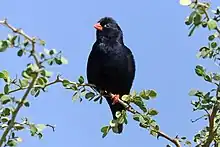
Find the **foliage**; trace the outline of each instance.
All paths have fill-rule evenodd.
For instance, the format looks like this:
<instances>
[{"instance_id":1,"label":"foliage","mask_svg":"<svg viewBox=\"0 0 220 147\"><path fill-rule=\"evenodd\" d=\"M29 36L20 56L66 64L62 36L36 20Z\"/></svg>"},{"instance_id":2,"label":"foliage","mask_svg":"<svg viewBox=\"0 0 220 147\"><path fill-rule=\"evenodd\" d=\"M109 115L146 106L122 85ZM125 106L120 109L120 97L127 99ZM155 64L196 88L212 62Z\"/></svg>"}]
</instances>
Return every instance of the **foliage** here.
<instances>
[{"instance_id":1,"label":"foliage","mask_svg":"<svg viewBox=\"0 0 220 147\"><path fill-rule=\"evenodd\" d=\"M12 26L5 20L1 20L0 25L4 26L12 31L5 40L0 40L0 52L3 53L11 48L15 49L18 57L31 57L24 70L23 69L17 77L11 77L9 72L5 69L0 69L0 79L5 83L0 92L0 130L3 134L0 138L0 147L5 146L17 146L18 143L22 142L22 138L16 134L19 131L28 130L32 136L36 136L41 139L43 136L43 130L49 127L54 131L55 127L49 124L36 124L32 122L24 116L20 121L17 116L22 107L31 107L29 101L30 97L39 97L42 92L46 92L49 87L56 84L61 83L63 87L73 93L72 99L73 101L86 99L92 101L102 103L103 96L112 94L107 92L99 93L94 89L95 85L85 83L84 77L79 76L78 80L74 81L63 78L58 74L48 71L48 67L51 66L68 64L68 60L63 56L62 52L55 49L47 49L45 40L35 37L31 37L22 30ZM197 98L191 102L194 111L202 111L204 114L193 122L203 119L207 121L207 125L195 135L193 140L196 145L194 146L202 146L207 147L212 145L219 146L220 142L220 133L219 129L220 123L220 117L219 110L220 106L219 102L220 98L220 73L216 72L208 72L206 68L200 64L195 67L195 73L205 81L216 86L216 88L206 92L204 92L198 89L194 89L189 92L189 96L194 96ZM158 138L163 137L178 147L182 145L188 146L192 146L193 143L183 136L184 137L177 136L173 138L161 131L159 126L154 118L159 112L155 109L146 107L147 102L157 97L157 94L155 90L149 89L151 90L142 90L140 93L134 92L128 95L124 95L119 101L126 109L126 111L118 112L116 115L117 119L109 121L109 124L101 128L102 137L105 137L110 131L117 132L117 124L128 124L127 112L129 112L133 115L133 119L138 122L139 126L149 131L151 135ZM192 11L191 14L186 18L185 23L190 29L188 36L192 36L196 29L201 28L208 28L211 34L208 37L208 44L200 48L197 57L199 58L212 60L218 67L219 65L220 55L219 57L220 48L219 44L220 30L218 24L220 20L220 8L210 11L210 3L187 0L180 0L180 4L191 7ZM23 92L23 97L17 97L17 92Z\"/></svg>"}]
</instances>

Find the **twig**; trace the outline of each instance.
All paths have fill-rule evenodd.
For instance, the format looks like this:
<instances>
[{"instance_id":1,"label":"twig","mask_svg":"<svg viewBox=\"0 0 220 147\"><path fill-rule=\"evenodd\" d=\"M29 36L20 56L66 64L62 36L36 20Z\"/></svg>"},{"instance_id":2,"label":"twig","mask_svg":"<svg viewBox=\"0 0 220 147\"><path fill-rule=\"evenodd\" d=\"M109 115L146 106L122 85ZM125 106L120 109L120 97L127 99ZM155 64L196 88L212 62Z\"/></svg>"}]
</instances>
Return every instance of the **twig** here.
<instances>
[{"instance_id":1,"label":"twig","mask_svg":"<svg viewBox=\"0 0 220 147\"><path fill-rule=\"evenodd\" d=\"M16 117L19 111L23 105L23 104L31 90L36 81L38 77L38 73L32 80L32 81L29 86L25 93L24 94L21 100L12 114L12 117L11 117L9 125L7 127L3 133L3 134L0 140L0 147L2 146L10 130L13 128Z\"/></svg>"},{"instance_id":2,"label":"twig","mask_svg":"<svg viewBox=\"0 0 220 147\"><path fill-rule=\"evenodd\" d=\"M23 105L23 104L27 98L31 90L34 86L38 78L39 73L37 72L35 76L32 79L28 87L27 87L25 92L21 100L16 107L11 117L10 122L7 127L4 131L0 139L0 147L2 147L2 146L5 141L7 136L10 131L14 126L15 121L19 111ZM38 58L35 51L35 40L36 39L32 38L25 33L24 32L23 30L19 29L17 29L9 24L8 23L6 19L0 21L0 25L1 24L5 26L11 30L15 33L16 33L22 36L26 39L31 42L32 46L31 51L31 55L34 59L38 67L41 68L41 66L39 62ZM11 93L14 92L21 90L21 88L19 88L12 91L11 92Z\"/></svg>"},{"instance_id":3,"label":"twig","mask_svg":"<svg viewBox=\"0 0 220 147\"><path fill-rule=\"evenodd\" d=\"M214 129L215 123L214 119L215 121L215 117L218 111L218 109L219 103L217 102L213 107L211 114L209 118L209 134L207 140L203 146L204 147L209 147L213 140L215 136L215 131ZM218 101L219 100L220 84L219 82L216 93L216 97Z\"/></svg>"},{"instance_id":4,"label":"twig","mask_svg":"<svg viewBox=\"0 0 220 147\"><path fill-rule=\"evenodd\" d=\"M36 41L35 43L35 38L33 38L26 34L22 29L18 29L14 27L7 22L7 19L3 19L5 20L0 21L0 25L1 24L5 26L11 30L13 32L18 34L22 36L26 39L31 42L32 47L31 52L31 57L32 55L35 61L39 68L40 66L41 68L41 65L36 54L35 49L35 45Z\"/></svg>"}]
</instances>

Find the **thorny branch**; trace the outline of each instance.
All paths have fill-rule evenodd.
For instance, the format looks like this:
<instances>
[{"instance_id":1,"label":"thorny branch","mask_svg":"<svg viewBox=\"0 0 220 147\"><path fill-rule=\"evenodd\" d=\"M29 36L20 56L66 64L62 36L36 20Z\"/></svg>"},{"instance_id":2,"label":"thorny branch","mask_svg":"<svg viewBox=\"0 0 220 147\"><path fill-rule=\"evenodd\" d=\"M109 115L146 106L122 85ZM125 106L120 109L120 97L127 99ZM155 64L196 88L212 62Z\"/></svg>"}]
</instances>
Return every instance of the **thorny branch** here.
<instances>
[{"instance_id":1,"label":"thorny branch","mask_svg":"<svg viewBox=\"0 0 220 147\"><path fill-rule=\"evenodd\" d=\"M210 114L208 118L209 122L209 133L208 138L206 142L203 146L204 147L209 147L213 140L214 140L215 134L215 129L214 131L215 123L215 118L217 113L219 109L218 110L219 106L219 102L217 101L217 102L213 107L211 114L211 116ZM217 100L218 100L220 99L219 95L220 89L220 82L219 82L216 93L216 96Z\"/></svg>"},{"instance_id":2,"label":"thorny branch","mask_svg":"<svg viewBox=\"0 0 220 147\"><path fill-rule=\"evenodd\" d=\"M8 125L4 131L0 139L0 147L2 147L2 146L5 141L7 136L10 131L14 126L15 121L18 113L30 92L33 87L35 84L39 73L35 73L35 75L32 79L31 82L27 88L21 100L16 107L13 113L12 114L10 123ZM7 27L8 28L13 31L13 32L18 34L22 36L26 39L31 42L32 46L31 53L31 55L34 59L36 63L39 68L41 67L39 63L39 61L35 51L35 39L30 37L26 34L21 29L17 29L9 24L8 23L6 19L5 19L1 21L0 20L0 24Z\"/></svg>"},{"instance_id":3,"label":"thorny branch","mask_svg":"<svg viewBox=\"0 0 220 147\"><path fill-rule=\"evenodd\" d=\"M35 85L35 83L38 77L38 73L36 73L36 75L32 80L28 87L20 87L16 89L9 91L9 94L12 93L22 90L25 90L26 88L26 91L20 102L17 106L15 110L12 115L11 121L7 128L5 130L0 140L0 147L2 147L3 144L10 130L13 128L16 117L23 104L26 99L32 88L37 87L37 85ZM27 35L23 30L19 29L17 29L9 24L8 25L7 19L3 19L5 20L0 21L0 24L5 26L15 33L16 33L22 36L26 39L31 42L32 46L31 53L31 55L34 59L38 67L41 68L41 64L36 54L35 47L35 38L33 38ZM173 138L169 136L163 132L158 130L158 131L155 132L158 134L158 138L161 137L162 137L168 140L174 144L175 144L176 147L181 147L181 146L177 138ZM127 110L133 114L142 114L136 110L131 106L123 101L119 99L119 103L123 105ZM61 76L57 76L57 78L53 81L45 85L44 88L57 83L62 83L63 81L64 80L59 77ZM96 86L92 84L88 84L84 83L86 84L81 84L78 86L88 86L92 88L93 88ZM70 84L77 84L73 82L71 83L70 81ZM48 125L49 126L51 127L52 126ZM53 128L54 131L54 127L51 128Z\"/></svg>"}]
</instances>

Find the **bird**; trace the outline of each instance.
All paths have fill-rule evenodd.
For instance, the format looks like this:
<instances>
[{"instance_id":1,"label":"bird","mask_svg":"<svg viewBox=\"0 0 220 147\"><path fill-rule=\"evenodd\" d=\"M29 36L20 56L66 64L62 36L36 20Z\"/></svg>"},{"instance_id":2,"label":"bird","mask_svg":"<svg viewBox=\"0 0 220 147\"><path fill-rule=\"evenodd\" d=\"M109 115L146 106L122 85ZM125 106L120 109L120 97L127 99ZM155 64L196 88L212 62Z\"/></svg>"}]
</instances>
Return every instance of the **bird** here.
<instances>
[{"instance_id":1,"label":"bird","mask_svg":"<svg viewBox=\"0 0 220 147\"><path fill-rule=\"evenodd\" d=\"M116 116L116 112L119 111L125 110L125 107L117 101L124 95L129 94L135 77L135 60L131 50L124 44L123 38L123 34L122 30L116 21L111 17L103 17L96 23L95 23L94 27L96 30L96 40L93 45L88 58L87 65L87 77L88 83L95 85L95 89L100 93L104 91L113 94L105 97L112 113L113 119L117 119ZM123 130L123 124L118 124L116 133L120 134Z\"/></svg>"}]
</instances>

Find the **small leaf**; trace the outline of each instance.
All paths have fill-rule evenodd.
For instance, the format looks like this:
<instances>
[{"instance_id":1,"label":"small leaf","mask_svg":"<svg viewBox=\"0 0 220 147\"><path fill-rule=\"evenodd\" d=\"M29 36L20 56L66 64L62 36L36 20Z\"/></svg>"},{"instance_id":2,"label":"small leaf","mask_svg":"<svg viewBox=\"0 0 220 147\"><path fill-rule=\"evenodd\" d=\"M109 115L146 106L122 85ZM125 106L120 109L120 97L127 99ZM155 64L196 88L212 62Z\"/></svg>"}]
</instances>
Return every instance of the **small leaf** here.
<instances>
[{"instance_id":1,"label":"small leaf","mask_svg":"<svg viewBox=\"0 0 220 147\"><path fill-rule=\"evenodd\" d=\"M211 35L208 37L209 41L213 41L215 39L215 35Z\"/></svg>"},{"instance_id":2,"label":"small leaf","mask_svg":"<svg viewBox=\"0 0 220 147\"><path fill-rule=\"evenodd\" d=\"M10 139L9 141L8 139L7 145L11 147L13 147L17 146L17 142L14 140Z\"/></svg>"},{"instance_id":3,"label":"small leaf","mask_svg":"<svg viewBox=\"0 0 220 147\"><path fill-rule=\"evenodd\" d=\"M23 55L24 51L25 50L21 49L17 52L17 56L21 57Z\"/></svg>"},{"instance_id":4,"label":"small leaf","mask_svg":"<svg viewBox=\"0 0 220 147\"><path fill-rule=\"evenodd\" d=\"M190 89L189 96L195 96L196 95L198 91L194 89L192 89L191 91Z\"/></svg>"},{"instance_id":5,"label":"small leaf","mask_svg":"<svg viewBox=\"0 0 220 147\"><path fill-rule=\"evenodd\" d=\"M38 131L35 125L31 124L30 127L31 136L34 136L37 132Z\"/></svg>"},{"instance_id":6,"label":"small leaf","mask_svg":"<svg viewBox=\"0 0 220 147\"><path fill-rule=\"evenodd\" d=\"M14 125L15 130L23 130L24 128L25 127L21 124L17 124L19 123L15 124Z\"/></svg>"},{"instance_id":7,"label":"small leaf","mask_svg":"<svg viewBox=\"0 0 220 147\"><path fill-rule=\"evenodd\" d=\"M27 79L20 80L19 78L19 81L20 85L23 89L23 87L27 87L29 83Z\"/></svg>"},{"instance_id":8,"label":"small leaf","mask_svg":"<svg viewBox=\"0 0 220 147\"><path fill-rule=\"evenodd\" d=\"M7 117L1 117L1 120L3 123L8 122L9 118Z\"/></svg>"},{"instance_id":9,"label":"small leaf","mask_svg":"<svg viewBox=\"0 0 220 147\"><path fill-rule=\"evenodd\" d=\"M48 52L50 53L48 54L53 55L57 53L56 49L53 49Z\"/></svg>"},{"instance_id":10,"label":"small leaf","mask_svg":"<svg viewBox=\"0 0 220 147\"><path fill-rule=\"evenodd\" d=\"M4 93L7 94L8 94L9 90L9 85L7 83L4 87Z\"/></svg>"},{"instance_id":11,"label":"small leaf","mask_svg":"<svg viewBox=\"0 0 220 147\"><path fill-rule=\"evenodd\" d=\"M68 64L68 60L62 56L60 60L61 60L62 64Z\"/></svg>"},{"instance_id":12,"label":"small leaf","mask_svg":"<svg viewBox=\"0 0 220 147\"><path fill-rule=\"evenodd\" d=\"M129 102L130 100L130 96L128 95L123 95L121 99L126 102Z\"/></svg>"},{"instance_id":13,"label":"small leaf","mask_svg":"<svg viewBox=\"0 0 220 147\"><path fill-rule=\"evenodd\" d=\"M87 94L86 92L85 98L88 99L96 97L94 96L96 95L92 92L88 92Z\"/></svg>"},{"instance_id":14,"label":"small leaf","mask_svg":"<svg viewBox=\"0 0 220 147\"><path fill-rule=\"evenodd\" d=\"M208 28L211 30L215 29L217 26L217 22L215 20L211 19L208 21Z\"/></svg>"},{"instance_id":15,"label":"small leaf","mask_svg":"<svg viewBox=\"0 0 220 147\"><path fill-rule=\"evenodd\" d=\"M148 112L149 115L154 116L158 114L158 113L159 112L154 109L150 109Z\"/></svg>"},{"instance_id":16,"label":"small leaf","mask_svg":"<svg viewBox=\"0 0 220 147\"><path fill-rule=\"evenodd\" d=\"M30 105L30 104L27 100L25 103L24 101L24 106L29 107Z\"/></svg>"},{"instance_id":17,"label":"small leaf","mask_svg":"<svg viewBox=\"0 0 220 147\"><path fill-rule=\"evenodd\" d=\"M118 110L115 114L116 118L118 118L122 116L121 112L119 111Z\"/></svg>"},{"instance_id":18,"label":"small leaf","mask_svg":"<svg viewBox=\"0 0 220 147\"><path fill-rule=\"evenodd\" d=\"M46 125L44 124L39 124L35 125L38 131L38 132L42 132L46 127Z\"/></svg>"},{"instance_id":19,"label":"small leaf","mask_svg":"<svg viewBox=\"0 0 220 147\"><path fill-rule=\"evenodd\" d=\"M187 6L191 4L193 2L190 0L181 0L179 1L180 5Z\"/></svg>"},{"instance_id":20,"label":"small leaf","mask_svg":"<svg viewBox=\"0 0 220 147\"><path fill-rule=\"evenodd\" d=\"M151 98L155 98L157 95L156 91L152 90L151 89L149 95Z\"/></svg>"},{"instance_id":21,"label":"small leaf","mask_svg":"<svg viewBox=\"0 0 220 147\"><path fill-rule=\"evenodd\" d=\"M78 78L78 82L81 84L85 83L84 82L84 80L83 76L81 76Z\"/></svg>"},{"instance_id":22,"label":"small leaf","mask_svg":"<svg viewBox=\"0 0 220 147\"><path fill-rule=\"evenodd\" d=\"M57 58L54 58L56 64L61 65L62 63L61 59Z\"/></svg>"},{"instance_id":23,"label":"small leaf","mask_svg":"<svg viewBox=\"0 0 220 147\"><path fill-rule=\"evenodd\" d=\"M1 96L1 100L2 104L8 104L6 103L10 102L10 97L6 95L2 95L4 96Z\"/></svg>"},{"instance_id":24,"label":"small leaf","mask_svg":"<svg viewBox=\"0 0 220 147\"><path fill-rule=\"evenodd\" d=\"M11 110L8 108L4 108L2 112L2 116L9 116L11 114Z\"/></svg>"},{"instance_id":25,"label":"small leaf","mask_svg":"<svg viewBox=\"0 0 220 147\"><path fill-rule=\"evenodd\" d=\"M197 65L195 69L196 74L199 76L203 76L205 74L205 70L201 65Z\"/></svg>"},{"instance_id":26,"label":"small leaf","mask_svg":"<svg viewBox=\"0 0 220 147\"><path fill-rule=\"evenodd\" d=\"M106 137L106 136L110 130L112 128L109 126L105 126L101 128L101 132L103 133L102 138Z\"/></svg>"},{"instance_id":27,"label":"small leaf","mask_svg":"<svg viewBox=\"0 0 220 147\"><path fill-rule=\"evenodd\" d=\"M0 52L2 52L6 51L6 50L9 46L8 42L4 40L1 40L0 43Z\"/></svg>"}]
</instances>

